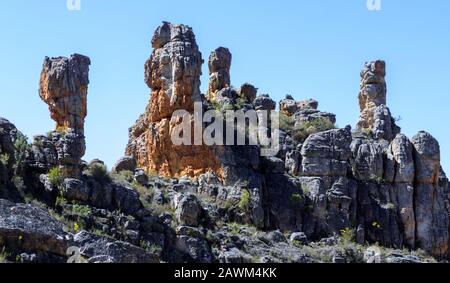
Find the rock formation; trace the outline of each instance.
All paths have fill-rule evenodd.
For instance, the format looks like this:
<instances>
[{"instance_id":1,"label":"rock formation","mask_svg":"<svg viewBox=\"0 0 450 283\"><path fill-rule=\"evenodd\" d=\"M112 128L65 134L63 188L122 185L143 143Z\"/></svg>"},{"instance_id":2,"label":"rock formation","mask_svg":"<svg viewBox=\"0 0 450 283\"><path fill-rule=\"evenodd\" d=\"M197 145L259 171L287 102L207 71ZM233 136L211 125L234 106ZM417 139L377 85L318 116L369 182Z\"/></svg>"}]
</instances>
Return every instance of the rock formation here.
<instances>
[{"instance_id":1,"label":"rock formation","mask_svg":"<svg viewBox=\"0 0 450 283\"><path fill-rule=\"evenodd\" d=\"M194 102L199 102L202 109L229 110L275 110L277 104L266 94L257 95L257 88L247 83L235 90L230 83L231 54L226 48L219 48L210 55L210 83L206 101L199 90L202 59L192 31L188 26L165 23L156 30L152 40L153 52L145 67L146 81L153 92L148 107L131 129L125 157L121 158L110 173L102 161L93 159L89 164L80 160L84 153L84 129L89 59L80 55L64 58L46 58L41 78L40 96L49 104L52 117L57 123L57 129L46 136L36 136L30 146L12 123L0 117L0 247L5 246L7 261L30 262L64 262L72 259L67 254L67 247L76 247L85 260L94 263L145 263L166 262L207 263L290 262L299 263L322 262L362 262L415 263L450 259L450 185L440 163L440 145L429 133L422 131L410 139L400 132L386 105L385 63L381 61L367 63L363 69L360 94L361 118L354 132L349 125L342 129L335 128L336 118L334 114L318 110L318 102L312 99L300 101L289 95L279 103L286 126L273 132L279 136L280 150L275 156L260 156L260 146L233 146L173 145L171 135L184 116L173 114L179 110L195 113ZM55 166L65 170L62 176L50 172ZM422 249L435 259L417 254L416 249Z\"/></svg>"},{"instance_id":2,"label":"rock formation","mask_svg":"<svg viewBox=\"0 0 450 283\"><path fill-rule=\"evenodd\" d=\"M84 127L84 120L87 114L87 95L89 80L89 70L90 60L88 57L77 54L73 54L70 58L63 57L51 58L46 57L44 61L43 68L41 73L39 94L42 100L48 104L52 119L56 121L56 129L66 131L72 130L76 132L83 133Z\"/></svg>"},{"instance_id":3,"label":"rock formation","mask_svg":"<svg viewBox=\"0 0 450 283\"><path fill-rule=\"evenodd\" d=\"M210 73L209 86L207 97L208 100L214 100L217 92L223 89L231 86L230 70L231 66L232 59L232 55L228 49L223 47L218 47L215 51L211 53L208 64Z\"/></svg>"},{"instance_id":4,"label":"rock formation","mask_svg":"<svg viewBox=\"0 0 450 283\"><path fill-rule=\"evenodd\" d=\"M125 154L132 156L136 159L139 166L149 172L155 172L165 176L197 176L208 171L212 171L221 174L221 167L218 159L211 149L205 146L174 146L171 140L172 131L181 121L183 117L171 117L176 110L185 110L193 114L194 108L194 102L201 102L200 85L201 66L203 61L191 28L183 25L173 25L169 23L165 23L156 30L152 40L153 53L145 65L145 77L147 84L152 90L152 95L145 113L130 130L130 139Z\"/></svg>"},{"instance_id":5,"label":"rock formation","mask_svg":"<svg viewBox=\"0 0 450 283\"><path fill-rule=\"evenodd\" d=\"M90 59L84 55L74 54L70 58L62 57L50 58L46 57L44 61L43 68L41 73L39 95L44 102L48 104L52 119L56 121L56 130L47 137L37 137L46 141L39 144L48 144L49 150L53 152L52 156L53 162L50 166L58 165L65 171L66 176L80 177L80 172L79 167L81 159L85 153L84 120L87 114L87 95L89 80L89 71Z\"/></svg>"},{"instance_id":6,"label":"rock formation","mask_svg":"<svg viewBox=\"0 0 450 283\"><path fill-rule=\"evenodd\" d=\"M381 138L391 141L400 131L400 127L396 126L395 121L392 117L389 109L386 107L387 101L386 97L387 89L385 78L386 74L386 65L384 61L378 60L379 61L368 62L366 63L362 72L361 73L361 78L359 98L360 112L361 112L360 119L357 125L357 129L360 130L370 131L374 134L376 138Z\"/></svg>"}]
</instances>

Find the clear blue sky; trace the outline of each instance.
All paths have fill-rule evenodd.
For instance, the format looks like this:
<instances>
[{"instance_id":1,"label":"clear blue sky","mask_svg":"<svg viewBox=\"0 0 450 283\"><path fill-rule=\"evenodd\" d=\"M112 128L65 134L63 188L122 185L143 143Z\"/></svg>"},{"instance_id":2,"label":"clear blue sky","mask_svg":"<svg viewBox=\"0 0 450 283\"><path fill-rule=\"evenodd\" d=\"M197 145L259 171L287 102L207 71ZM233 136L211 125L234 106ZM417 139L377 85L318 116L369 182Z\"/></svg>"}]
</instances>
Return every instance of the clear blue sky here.
<instances>
[{"instance_id":1,"label":"clear blue sky","mask_svg":"<svg viewBox=\"0 0 450 283\"><path fill-rule=\"evenodd\" d=\"M92 61L88 102L88 116L86 121L87 153L84 159L101 158L110 165L123 155L128 136L128 129L143 111L149 98L149 90L144 82L144 63L151 52L150 40L154 30L163 20L192 25L204 58L218 46L229 47L233 54L232 82L235 87L247 81L259 87L261 92L268 93L278 101L288 93L299 99L312 97L320 101L320 109L336 113L339 126L355 125L359 113L357 97L359 86L359 73L365 61L381 58L387 61L388 81L388 105L395 116L401 116L403 132L411 137L420 130L427 130L440 141L444 166L450 172L450 137L449 124L450 92L447 84L450 78L450 0L382 0L382 11L368 11L365 0L314 0L306 1L222 0L177 0L165 1L81 0L81 11L69 12L66 8L66 0L2 0L0 11L0 115L12 121L29 137L52 130L54 126L45 104L38 97L39 76L44 56L69 55L76 52L90 56ZM207 88L207 64L203 68L202 91Z\"/></svg>"}]
</instances>

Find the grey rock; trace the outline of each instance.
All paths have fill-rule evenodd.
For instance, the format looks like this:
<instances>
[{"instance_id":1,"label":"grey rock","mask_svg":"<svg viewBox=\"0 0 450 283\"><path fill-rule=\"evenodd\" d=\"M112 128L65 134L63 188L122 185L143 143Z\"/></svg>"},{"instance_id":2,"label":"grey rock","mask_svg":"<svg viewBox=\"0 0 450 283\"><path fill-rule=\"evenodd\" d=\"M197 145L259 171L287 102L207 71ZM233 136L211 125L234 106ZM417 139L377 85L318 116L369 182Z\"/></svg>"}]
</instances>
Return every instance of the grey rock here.
<instances>
[{"instance_id":1,"label":"grey rock","mask_svg":"<svg viewBox=\"0 0 450 283\"><path fill-rule=\"evenodd\" d=\"M203 210L201 205L199 201L196 196L192 194L187 195L182 197L180 201L176 207L176 214L178 222L183 225L192 226L198 226L200 222L201 215Z\"/></svg>"},{"instance_id":2,"label":"grey rock","mask_svg":"<svg viewBox=\"0 0 450 283\"><path fill-rule=\"evenodd\" d=\"M274 157L268 157L263 159L263 167L264 172L276 174L283 174L285 171L285 162L282 160L278 158Z\"/></svg>"},{"instance_id":3,"label":"grey rock","mask_svg":"<svg viewBox=\"0 0 450 283\"><path fill-rule=\"evenodd\" d=\"M88 187L83 181L75 179L65 179L62 185L63 193L67 200L73 201L71 200L79 201L84 203L88 203L91 195L91 188Z\"/></svg>"},{"instance_id":4,"label":"grey rock","mask_svg":"<svg viewBox=\"0 0 450 283\"><path fill-rule=\"evenodd\" d=\"M57 132L53 132L52 137L52 141L55 145L56 150L58 158L58 163L62 165L72 166L76 166L80 164L81 159L84 155L86 148L84 135L78 134L80 133L70 132L66 134L62 134Z\"/></svg>"},{"instance_id":5,"label":"grey rock","mask_svg":"<svg viewBox=\"0 0 450 283\"><path fill-rule=\"evenodd\" d=\"M302 174L306 176L346 176L348 169L348 162L351 155L350 146L352 139L350 129L346 128L347 129L340 129L332 130L315 134L309 136L304 143L301 151L302 159Z\"/></svg>"},{"instance_id":6,"label":"grey rock","mask_svg":"<svg viewBox=\"0 0 450 283\"><path fill-rule=\"evenodd\" d=\"M375 182L383 180L388 169L385 162L389 144L384 141L378 141L357 137L352 140L351 147L352 154L351 163L352 171L355 178L362 181L373 181Z\"/></svg>"},{"instance_id":7,"label":"grey rock","mask_svg":"<svg viewBox=\"0 0 450 283\"><path fill-rule=\"evenodd\" d=\"M130 156L127 156L120 158L116 163L113 168L112 171L116 173L119 173L123 171L129 171L134 172L136 168L137 164L135 158Z\"/></svg>"},{"instance_id":8,"label":"grey rock","mask_svg":"<svg viewBox=\"0 0 450 283\"><path fill-rule=\"evenodd\" d=\"M411 141L414 147L414 158L416 170L416 181L420 183L433 184L437 184L439 176L440 170L440 148L439 144L436 139L426 132L422 131L413 137Z\"/></svg>"},{"instance_id":9,"label":"grey rock","mask_svg":"<svg viewBox=\"0 0 450 283\"><path fill-rule=\"evenodd\" d=\"M248 83L244 83L240 88L239 92L240 96L240 97L244 98L247 102L252 103L256 98L258 89L256 88L252 85Z\"/></svg>"},{"instance_id":10,"label":"grey rock","mask_svg":"<svg viewBox=\"0 0 450 283\"><path fill-rule=\"evenodd\" d=\"M301 152L297 150L292 150L286 154L285 167L286 172L290 174L295 176L299 174L300 173L301 163Z\"/></svg>"},{"instance_id":11,"label":"grey rock","mask_svg":"<svg viewBox=\"0 0 450 283\"><path fill-rule=\"evenodd\" d=\"M274 243L287 242L287 241L286 237L280 232L282 231L276 230L268 233L267 236L268 240L269 240Z\"/></svg>"},{"instance_id":12,"label":"grey rock","mask_svg":"<svg viewBox=\"0 0 450 283\"><path fill-rule=\"evenodd\" d=\"M256 98L253 102L253 104L255 108L255 110L263 110L270 111L275 110L276 106L276 102L269 97L270 96L266 94L262 94L257 97Z\"/></svg>"},{"instance_id":13,"label":"grey rock","mask_svg":"<svg viewBox=\"0 0 450 283\"><path fill-rule=\"evenodd\" d=\"M413 146L409 140L405 135L399 134L395 138L391 143L390 148L395 161L396 166L395 181L397 183L406 183L411 184L414 182L415 170L413 155Z\"/></svg>"},{"instance_id":14,"label":"grey rock","mask_svg":"<svg viewBox=\"0 0 450 283\"><path fill-rule=\"evenodd\" d=\"M298 107L297 102L291 97L286 97L286 98L280 101L279 103L280 111L284 114L288 116L292 116L299 110Z\"/></svg>"},{"instance_id":15,"label":"grey rock","mask_svg":"<svg viewBox=\"0 0 450 283\"><path fill-rule=\"evenodd\" d=\"M223 47L219 47L214 51L210 55L208 64L210 76L209 81L209 86L208 95L213 97L209 98L213 98L216 92L228 87L230 87L231 83L230 75L230 71L232 59L232 54L228 49Z\"/></svg>"},{"instance_id":16,"label":"grey rock","mask_svg":"<svg viewBox=\"0 0 450 283\"><path fill-rule=\"evenodd\" d=\"M176 230L176 234L180 236L187 236L197 238L204 238L204 235L198 228L186 226L178 226Z\"/></svg>"},{"instance_id":17,"label":"grey rock","mask_svg":"<svg viewBox=\"0 0 450 283\"><path fill-rule=\"evenodd\" d=\"M297 103L300 110L309 109L317 110L319 105L318 101L317 101L313 99L309 99L307 100L301 101Z\"/></svg>"},{"instance_id":18,"label":"grey rock","mask_svg":"<svg viewBox=\"0 0 450 283\"><path fill-rule=\"evenodd\" d=\"M82 231L74 236L74 242L75 246L79 247L81 255L94 262L123 263L159 263L159 258L154 254L148 252L140 248L125 242L115 240L111 238L94 235L85 231Z\"/></svg>"},{"instance_id":19,"label":"grey rock","mask_svg":"<svg viewBox=\"0 0 450 283\"><path fill-rule=\"evenodd\" d=\"M37 252L46 252L62 256L66 255L67 244L66 239L67 234L63 230L63 224L53 218L45 211L30 205L20 204L15 204L6 200L0 200L0 246L11 246L19 248L23 250Z\"/></svg>"},{"instance_id":20,"label":"grey rock","mask_svg":"<svg viewBox=\"0 0 450 283\"><path fill-rule=\"evenodd\" d=\"M244 263L244 257L240 250L236 248L232 248L232 249L224 251L221 252L219 256L219 262L224 263L231 264Z\"/></svg>"},{"instance_id":21,"label":"grey rock","mask_svg":"<svg viewBox=\"0 0 450 283\"><path fill-rule=\"evenodd\" d=\"M141 169L137 169L134 174L134 180L139 184L143 186L146 186L148 184L149 180L148 176L145 171Z\"/></svg>"},{"instance_id":22,"label":"grey rock","mask_svg":"<svg viewBox=\"0 0 450 283\"><path fill-rule=\"evenodd\" d=\"M213 256L211 250L211 248L207 242L207 241L202 238L198 238L187 236L182 235L176 237L176 241L175 245L176 249L180 251L188 256L190 261L197 263L211 263L213 260Z\"/></svg>"},{"instance_id":23,"label":"grey rock","mask_svg":"<svg viewBox=\"0 0 450 283\"><path fill-rule=\"evenodd\" d=\"M326 119L330 121L333 124L337 123L336 122L336 115L332 113L326 112L324 112L310 108L306 108L296 112L294 115L294 127L299 127L308 122L311 122L315 120L322 120Z\"/></svg>"},{"instance_id":24,"label":"grey rock","mask_svg":"<svg viewBox=\"0 0 450 283\"><path fill-rule=\"evenodd\" d=\"M127 214L133 215L137 213L142 207L142 205L139 198L139 194L133 189L128 187L116 185L113 192L113 202L114 208L123 212Z\"/></svg>"},{"instance_id":25,"label":"grey rock","mask_svg":"<svg viewBox=\"0 0 450 283\"><path fill-rule=\"evenodd\" d=\"M307 245L308 243L308 239L305 233L301 232L297 232L292 234L291 233L290 240L292 243L300 243L302 245Z\"/></svg>"},{"instance_id":26,"label":"grey rock","mask_svg":"<svg viewBox=\"0 0 450 283\"><path fill-rule=\"evenodd\" d=\"M384 105L376 106L373 116L374 122L372 127L372 131L376 139L384 139L390 141L402 130L396 125L395 120L392 116L390 111L388 107Z\"/></svg>"}]
</instances>

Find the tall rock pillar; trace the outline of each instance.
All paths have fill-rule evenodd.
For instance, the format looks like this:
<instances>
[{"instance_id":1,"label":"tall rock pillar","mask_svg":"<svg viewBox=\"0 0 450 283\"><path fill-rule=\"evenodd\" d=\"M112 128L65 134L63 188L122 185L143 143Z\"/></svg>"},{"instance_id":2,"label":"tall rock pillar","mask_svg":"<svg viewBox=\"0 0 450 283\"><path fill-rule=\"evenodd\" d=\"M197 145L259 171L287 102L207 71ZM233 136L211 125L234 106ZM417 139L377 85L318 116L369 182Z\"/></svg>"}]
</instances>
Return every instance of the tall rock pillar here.
<instances>
[{"instance_id":1,"label":"tall rock pillar","mask_svg":"<svg viewBox=\"0 0 450 283\"><path fill-rule=\"evenodd\" d=\"M84 55L74 54L68 58L64 57L49 58L45 58L40 78L40 85L39 94L42 100L48 104L51 117L56 123L56 130L52 132L50 138L56 149L57 155L57 163L65 172L67 176L74 177L80 177L79 164L85 153L84 123L87 112L87 96L89 80L89 73L90 59Z\"/></svg>"}]
</instances>

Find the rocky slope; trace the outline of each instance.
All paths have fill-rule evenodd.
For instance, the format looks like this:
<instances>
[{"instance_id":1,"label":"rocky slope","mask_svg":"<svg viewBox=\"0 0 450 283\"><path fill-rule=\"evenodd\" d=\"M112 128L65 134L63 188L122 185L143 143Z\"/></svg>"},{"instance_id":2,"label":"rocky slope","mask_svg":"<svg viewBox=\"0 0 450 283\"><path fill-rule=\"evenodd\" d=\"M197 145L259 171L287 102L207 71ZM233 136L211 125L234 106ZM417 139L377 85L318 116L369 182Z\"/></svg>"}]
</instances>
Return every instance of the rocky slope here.
<instances>
[{"instance_id":1,"label":"rocky slope","mask_svg":"<svg viewBox=\"0 0 450 283\"><path fill-rule=\"evenodd\" d=\"M84 130L87 101L90 58L80 55L45 59L41 76L39 93L57 124L55 130L43 136L36 136L32 144L6 119L0 117L0 262L218 262L230 263L253 262L424 262L445 261L450 258L450 229L449 182L441 168L439 144L429 133L421 132L410 139L401 133L387 106L386 65L383 61L368 62L362 67L359 100L361 117L354 131L350 126L341 129L335 128L336 116L319 110L319 103L312 99L296 101L291 95L280 101L280 150L275 157L260 157L260 146L176 146L169 140L174 128L183 118L172 114L181 109L194 113L194 102L199 102L204 110L275 110L277 104L266 94L258 94L257 88L248 83L235 90L231 85L231 51L221 47L212 52L208 62L210 74L208 92L204 95L199 91L202 59L191 27L163 23L156 31L152 41L153 52L145 67L145 79L153 94L145 111L130 130L126 154L109 173L101 160L94 160L88 163L82 160L85 151Z\"/></svg>"}]
</instances>

